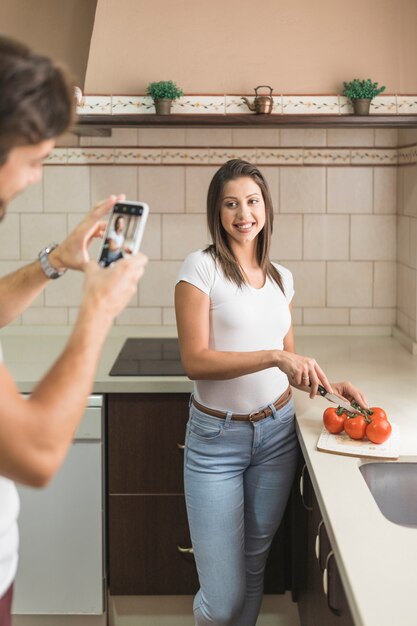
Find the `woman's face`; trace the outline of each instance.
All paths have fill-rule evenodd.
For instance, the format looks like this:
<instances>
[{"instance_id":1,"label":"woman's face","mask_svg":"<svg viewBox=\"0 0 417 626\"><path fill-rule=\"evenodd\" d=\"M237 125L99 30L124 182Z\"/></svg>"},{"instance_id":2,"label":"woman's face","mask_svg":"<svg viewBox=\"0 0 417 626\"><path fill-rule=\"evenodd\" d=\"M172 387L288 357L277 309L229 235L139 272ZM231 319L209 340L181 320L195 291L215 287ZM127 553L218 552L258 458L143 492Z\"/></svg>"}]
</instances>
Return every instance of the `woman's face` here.
<instances>
[{"instance_id":1,"label":"woman's face","mask_svg":"<svg viewBox=\"0 0 417 626\"><path fill-rule=\"evenodd\" d=\"M248 245L255 241L257 236L264 226L266 218L265 211L265 205L261 190L257 183L251 177L243 177L226 182L224 186L220 212L221 223L227 234L231 245Z\"/></svg>"},{"instance_id":2,"label":"woman's face","mask_svg":"<svg viewBox=\"0 0 417 626\"><path fill-rule=\"evenodd\" d=\"M123 217L119 217L117 220L116 225L116 232L119 233L123 231L124 227L124 219Z\"/></svg>"}]
</instances>

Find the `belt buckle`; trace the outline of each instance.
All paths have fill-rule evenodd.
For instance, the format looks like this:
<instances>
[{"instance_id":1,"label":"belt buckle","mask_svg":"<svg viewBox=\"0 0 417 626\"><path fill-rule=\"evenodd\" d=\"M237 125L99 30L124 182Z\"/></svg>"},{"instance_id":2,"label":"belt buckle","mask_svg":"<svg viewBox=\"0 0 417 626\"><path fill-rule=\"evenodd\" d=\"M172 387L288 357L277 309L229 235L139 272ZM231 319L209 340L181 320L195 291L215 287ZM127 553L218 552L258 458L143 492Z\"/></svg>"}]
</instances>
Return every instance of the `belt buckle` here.
<instances>
[{"instance_id":1,"label":"belt buckle","mask_svg":"<svg viewBox=\"0 0 417 626\"><path fill-rule=\"evenodd\" d=\"M259 415L264 412L261 410L262 411L256 410L258 411L254 411L249 414L249 421L253 423L253 422L260 421L256 419L255 420L255 416ZM261 419L263 418L258 418Z\"/></svg>"}]
</instances>

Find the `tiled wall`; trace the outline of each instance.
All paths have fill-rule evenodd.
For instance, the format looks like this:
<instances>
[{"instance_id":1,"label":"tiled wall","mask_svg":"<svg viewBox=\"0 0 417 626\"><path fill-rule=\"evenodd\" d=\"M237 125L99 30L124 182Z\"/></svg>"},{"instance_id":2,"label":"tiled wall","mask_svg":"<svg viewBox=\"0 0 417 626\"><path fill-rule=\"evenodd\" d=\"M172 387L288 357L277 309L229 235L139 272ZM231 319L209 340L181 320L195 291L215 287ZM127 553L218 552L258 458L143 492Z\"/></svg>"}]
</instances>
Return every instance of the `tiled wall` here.
<instances>
[{"instance_id":1,"label":"tiled wall","mask_svg":"<svg viewBox=\"0 0 417 626\"><path fill-rule=\"evenodd\" d=\"M185 254L209 243L205 215L205 199L209 181L221 162L234 155L249 155L259 163L269 182L276 212L271 258L284 264L293 272L295 281L294 321L297 326L344 327L386 330L396 324L397 290L397 221L400 240L398 251L398 324L410 334L410 320L415 320L415 277L413 313L406 306L401 286L410 271L416 272L416 258L404 260L403 232L410 234L417 220L416 194L412 221L408 208L397 215L397 176L401 182L400 207L411 207L412 199L407 196L417 165L397 168L397 130L277 130L115 129L111 138L77 138L71 135L62 140L50 164L45 166L43 181L12 202L6 219L0 227L0 272L4 273L35 257L44 244L62 239L81 217L86 208L108 194L124 192L129 199L141 199L149 203L151 211L142 249L151 258L137 295L117 321L117 325L174 325L173 287L176 274ZM17 323L23 325L66 325L74 321L81 293L82 277L72 272L49 286ZM134 148L144 155L148 150L171 155L169 160L141 161L132 158L125 164L102 165L102 155L115 152L112 147L131 153ZM67 157L71 153L83 156L76 165ZM214 160L199 160L202 154L217 154Z\"/></svg>"},{"instance_id":2,"label":"tiled wall","mask_svg":"<svg viewBox=\"0 0 417 626\"><path fill-rule=\"evenodd\" d=\"M410 164L403 167L398 168L397 229L397 326L408 337L415 342L417 338L417 166L416 162L417 144L417 130L408 130L399 132L399 145L410 147L406 150L410 154L414 154L414 158L410 159Z\"/></svg>"}]
</instances>

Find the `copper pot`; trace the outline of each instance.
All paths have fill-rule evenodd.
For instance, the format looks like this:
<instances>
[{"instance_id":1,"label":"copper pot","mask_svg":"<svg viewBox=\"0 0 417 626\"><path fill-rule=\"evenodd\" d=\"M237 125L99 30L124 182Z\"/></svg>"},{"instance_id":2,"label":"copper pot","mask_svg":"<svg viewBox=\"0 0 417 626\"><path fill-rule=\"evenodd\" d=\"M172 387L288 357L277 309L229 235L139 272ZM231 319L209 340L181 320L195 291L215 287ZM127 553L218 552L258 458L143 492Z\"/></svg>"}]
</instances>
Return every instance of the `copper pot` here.
<instances>
[{"instance_id":1,"label":"copper pot","mask_svg":"<svg viewBox=\"0 0 417 626\"><path fill-rule=\"evenodd\" d=\"M264 85L265 86L259 86L254 89L256 96L252 104L249 101L246 97L242 97L242 99L247 105L249 109L257 114L271 114L273 106L272 87ZM269 95L258 95L258 90L264 88L269 90Z\"/></svg>"}]
</instances>

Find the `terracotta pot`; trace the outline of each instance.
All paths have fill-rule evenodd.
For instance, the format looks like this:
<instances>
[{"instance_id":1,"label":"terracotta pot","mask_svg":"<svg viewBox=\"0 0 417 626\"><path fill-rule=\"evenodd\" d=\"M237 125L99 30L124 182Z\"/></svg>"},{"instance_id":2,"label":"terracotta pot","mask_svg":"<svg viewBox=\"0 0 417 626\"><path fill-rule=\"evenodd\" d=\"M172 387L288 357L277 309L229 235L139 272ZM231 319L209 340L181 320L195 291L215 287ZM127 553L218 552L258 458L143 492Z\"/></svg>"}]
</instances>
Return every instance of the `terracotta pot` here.
<instances>
[{"instance_id":1,"label":"terracotta pot","mask_svg":"<svg viewBox=\"0 0 417 626\"><path fill-rule=\"evenodd\" d=\"M166 115L170 114L171 111L172 101L171 99L159 99L155 101L155 106L156 114L159 115Z\"/></svg>"},{"instance_id":2,"label":"terracotta pot","mask_svg":"<svg viewBox=\"0 0 417 626\"><path fill-rule=\"evenodd\" d=\"M369 114L371 99L354 99L353 102L354 114L363 116L364 115L369 115Z\"/></svg>"}]
</instances>

